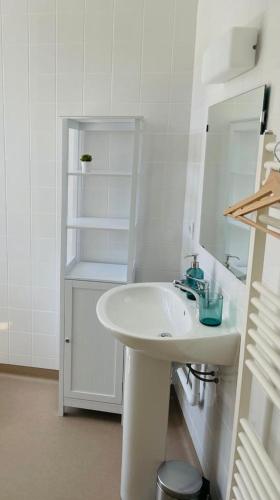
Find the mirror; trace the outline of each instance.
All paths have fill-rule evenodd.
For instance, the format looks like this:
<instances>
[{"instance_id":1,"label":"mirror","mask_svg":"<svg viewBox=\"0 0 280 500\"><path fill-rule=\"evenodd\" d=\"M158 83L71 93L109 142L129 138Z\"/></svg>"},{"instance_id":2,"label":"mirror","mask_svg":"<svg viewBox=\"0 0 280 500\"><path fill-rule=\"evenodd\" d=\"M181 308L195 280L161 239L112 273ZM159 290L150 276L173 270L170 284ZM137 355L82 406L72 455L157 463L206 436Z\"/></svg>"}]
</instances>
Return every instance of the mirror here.
<instances>
[{"instance_id":1,"label":"mirror","mask_svg":"<svg viewBox=\"0 0 280 500\"><path fill-rule=\"evenodd\" d=\"M246 281L250 234L250 227L223 215L224 209L255 192L255 181L259 140L259 136L264 132L266 125L268 90L264 85L253 90L209 107L204 175L200 235L200 244L242 281Z\"/></svg>"}]
</instances>

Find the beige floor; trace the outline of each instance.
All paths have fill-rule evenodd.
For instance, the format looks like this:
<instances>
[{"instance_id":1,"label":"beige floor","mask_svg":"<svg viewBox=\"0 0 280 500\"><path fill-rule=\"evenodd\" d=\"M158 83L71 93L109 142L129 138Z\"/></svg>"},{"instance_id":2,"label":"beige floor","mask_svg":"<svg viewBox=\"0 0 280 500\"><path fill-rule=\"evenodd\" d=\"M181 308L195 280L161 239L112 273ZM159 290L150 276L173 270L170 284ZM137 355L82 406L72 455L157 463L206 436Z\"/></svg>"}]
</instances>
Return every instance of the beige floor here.
<instances>
[{"instance_id":1,"label":"beige floor","mask_svg":"<svg viewBox=\"0 0 280 500\"><path fill-rule=\"evenodd\" d=\"M63 418L57 417L57 381L19 375L0 373L0 500L119 500L121 440L121 432L120 417L109 414L75 410ZM196 458L190 441L185 432L185 428L174 397L171 407L168 440L168 458L184 458L195 464Z\"/></svg>"}]
</instances>

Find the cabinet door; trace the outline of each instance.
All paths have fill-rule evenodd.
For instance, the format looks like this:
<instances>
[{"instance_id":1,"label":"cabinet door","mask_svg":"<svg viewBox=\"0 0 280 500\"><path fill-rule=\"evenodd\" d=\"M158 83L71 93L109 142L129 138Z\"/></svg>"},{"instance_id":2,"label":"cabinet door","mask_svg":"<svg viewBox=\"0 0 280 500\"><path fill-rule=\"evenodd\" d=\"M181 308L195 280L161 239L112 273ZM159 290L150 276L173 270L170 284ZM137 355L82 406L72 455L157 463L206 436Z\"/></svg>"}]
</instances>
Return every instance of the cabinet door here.
<instances>
[{"instance_id":1,"label":"cabinet door","mask_svg":"<svg viewBox=\"0 0 280 500\"><path fill-rule=\"evenodd\" d=\"M122 404L123 351L123 347L100 323L96 314L96 305L98 300L103 293L114 286L110 284L65 280L65 338L64 373L64 396L68 397L94 401L118 404Z\"/></svg>"}]
</instances>

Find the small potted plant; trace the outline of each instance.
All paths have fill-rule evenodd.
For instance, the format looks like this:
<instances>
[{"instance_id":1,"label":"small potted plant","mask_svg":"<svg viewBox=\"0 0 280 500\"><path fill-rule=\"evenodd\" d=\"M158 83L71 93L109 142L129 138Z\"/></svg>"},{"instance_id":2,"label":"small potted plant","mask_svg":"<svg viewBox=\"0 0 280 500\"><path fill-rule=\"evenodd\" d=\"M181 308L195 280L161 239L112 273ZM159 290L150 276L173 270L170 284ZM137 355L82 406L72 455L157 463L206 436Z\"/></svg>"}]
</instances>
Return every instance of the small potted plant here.
<instances>
[{"instance_id":1,"label":"small potted plant","mask_svg":"<svg viewBox=\"0 0 280 500\"><path fill-rule=\"evenodd\" d=\"M89 164L92 160L92 156L89 154L84 154L80 157L81 165L81 169L83 173L86 173L88 170L88 166Z\"/></svg>"}]
</instances>

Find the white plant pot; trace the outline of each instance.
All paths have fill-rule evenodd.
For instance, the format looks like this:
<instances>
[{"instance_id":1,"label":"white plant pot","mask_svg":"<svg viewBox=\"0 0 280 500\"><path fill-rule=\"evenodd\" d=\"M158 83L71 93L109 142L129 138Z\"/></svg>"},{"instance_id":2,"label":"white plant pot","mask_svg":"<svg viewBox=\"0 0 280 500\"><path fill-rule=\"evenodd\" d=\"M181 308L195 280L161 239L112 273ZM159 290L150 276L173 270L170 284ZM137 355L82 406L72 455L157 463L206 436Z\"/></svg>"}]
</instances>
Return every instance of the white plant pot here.
<instances>
[{"instance_id":1,"label":"white plant pot","mask_svg":"<svg viewBox=\"0 0 280 500\"><path fill-rule=\"evenodd\" d=\"M85 161L81 161L81 169L82 173L87 173L88 171L88 167L90 163L91 162Z\"/></svg>"}]
</instances>

